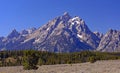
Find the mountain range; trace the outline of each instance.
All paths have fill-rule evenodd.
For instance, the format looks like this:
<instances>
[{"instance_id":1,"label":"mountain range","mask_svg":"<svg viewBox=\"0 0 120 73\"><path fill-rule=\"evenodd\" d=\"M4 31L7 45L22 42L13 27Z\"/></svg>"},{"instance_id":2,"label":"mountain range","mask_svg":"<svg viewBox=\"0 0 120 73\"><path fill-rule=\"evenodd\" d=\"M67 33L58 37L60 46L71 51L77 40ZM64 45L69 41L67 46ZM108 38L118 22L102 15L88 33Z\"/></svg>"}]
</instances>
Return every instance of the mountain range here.
<instances>
[{"instance_id":1,"label":"mountain range","mask_svg":"<svg viewBox=\"0 0 120 73\"><path fill-rule=\"evenodd\" d=\"M70 16L68 12L65 12L64 14L55 18L44 25L38 28L32 28L24 30L23 30L20 32L19 32L15 29L6 37L0 37L0 50L23 50L32 49L42 51L57 52L55 53L62 52L77 52L86 50L93 51L111 52L120 52L120 31L111 29L105 34L104 34L97 32L92 32L88 27L83 19L78 16L73 16L75 17Z\"/></svg>"}]
</instances>

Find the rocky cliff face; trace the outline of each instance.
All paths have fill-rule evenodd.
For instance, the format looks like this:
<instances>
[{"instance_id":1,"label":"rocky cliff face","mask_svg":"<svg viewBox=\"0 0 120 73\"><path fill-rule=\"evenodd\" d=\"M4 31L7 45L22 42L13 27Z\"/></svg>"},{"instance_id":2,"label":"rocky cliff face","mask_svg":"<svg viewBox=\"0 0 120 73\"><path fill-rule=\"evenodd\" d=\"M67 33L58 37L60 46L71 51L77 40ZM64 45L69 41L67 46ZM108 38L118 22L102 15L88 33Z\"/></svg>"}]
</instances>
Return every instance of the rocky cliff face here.
<instances>
[{"instance_id":1,"label":"rocky cliff face","mask_svg":"<svg viewBox=\"0 0 120 73\"><path fill-rule=\"evenodd\" d=\"M110 52L120 52L120 31L110 29L103 37L100 42L99 47L98 46L97 50L100 51L107 52L105 51Z\"/></svg>"},{"instance_id":2,"label":"rocky cliff face","mask_svg":"<svg viewBox=\"0 0 120 73\"><path fill-rule=\"evenodd\" d=\"M41 27L32 34L28 36L28 37L25 41L25 43L30 41L34 39L33 45L35 46L34 48L39 50L55 52L72 52L86 50L95 50L95 48L97 48L99 44L100 40L100 38L96 36L93 32L91 32L85 23L84 20L79 17L76 17L76 16L72 18L68 13L65 13L61 16L57 17L49 22L45 25Z\"/></svg>"},{"instance_id":3,"label":"rocky cliff face","mask_svg":"<svg viewBox=\"0 0 120 73\"><path fill-rule=\"evenodd\" d=\"M108 51L110 52L115 51L119 51L119 44L120 32L115 30L111 30L106 34L105 35L101 34L98 32L92 32L87 26L84 20L81 18L77 16L74 17L70 16L66 11L63 15L59 16L48 22L48 23L37 29L36 28L32 28L27 30L24 30L20 32L18 32L15 30L14 30L6 37L1 37L0 40L0 48L1 50L5 48L5 49L10 50L17 50L32 49L44 51L55 52L73 52L87 50L96 50L97 47L97 51ZM116 42L117 46L115 44Z\"/></svg>"}]
</instances>

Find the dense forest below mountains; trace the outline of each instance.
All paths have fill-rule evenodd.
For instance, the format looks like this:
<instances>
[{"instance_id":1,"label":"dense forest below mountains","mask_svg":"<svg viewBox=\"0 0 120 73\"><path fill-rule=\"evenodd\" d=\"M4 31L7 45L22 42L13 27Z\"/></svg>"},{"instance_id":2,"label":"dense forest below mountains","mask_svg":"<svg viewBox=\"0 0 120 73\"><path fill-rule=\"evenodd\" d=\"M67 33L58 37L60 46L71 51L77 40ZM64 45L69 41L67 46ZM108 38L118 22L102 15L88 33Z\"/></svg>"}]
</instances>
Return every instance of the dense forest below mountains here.
<instances>
[{"instance_id":1,"label":"dense forest below mountains","mask_svg":"<svg viewBox=\"0 0 120 73\"><path fill-rule=\"evenodd\" d=\"M17 66L26 65L27 62L36 63L36 65L46 65L61 64L67 64L80 63L89 62L93 63L98 60L113 60L120 59L120 53L115 53L101 52L97 52L85 51L81 52L69 53L56 53L46 52L31 50L26 50L22 51L1 51L0 54L0 65L1 67L6 66Z\"/></svg>"}]
</instances>

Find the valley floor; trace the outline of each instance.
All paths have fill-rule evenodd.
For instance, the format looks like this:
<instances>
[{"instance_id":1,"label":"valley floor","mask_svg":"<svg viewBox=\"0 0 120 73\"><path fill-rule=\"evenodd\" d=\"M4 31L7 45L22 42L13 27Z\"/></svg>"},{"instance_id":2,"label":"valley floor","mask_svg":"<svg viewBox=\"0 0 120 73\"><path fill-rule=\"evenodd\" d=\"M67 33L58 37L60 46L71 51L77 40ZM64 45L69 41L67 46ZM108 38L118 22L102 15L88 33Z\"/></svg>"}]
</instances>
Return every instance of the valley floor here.
<instances>
[{"instance_id":1,"label":"valley floor","mask_svg":"<svg viewBox=\"0 0 120 73\"><path fill-rule=\"evenodd\" d=\"M20 66L8 67L0 67L0 73L120 73L120 60L110 60L108 61L98 61L94 63L88 63L90 62L85 63L75 64L68 64L54 65L46 65L40 66L38 70L34 71L35 70L25 70L21 69L24 67Z\"/></svg>"}]
</instances>

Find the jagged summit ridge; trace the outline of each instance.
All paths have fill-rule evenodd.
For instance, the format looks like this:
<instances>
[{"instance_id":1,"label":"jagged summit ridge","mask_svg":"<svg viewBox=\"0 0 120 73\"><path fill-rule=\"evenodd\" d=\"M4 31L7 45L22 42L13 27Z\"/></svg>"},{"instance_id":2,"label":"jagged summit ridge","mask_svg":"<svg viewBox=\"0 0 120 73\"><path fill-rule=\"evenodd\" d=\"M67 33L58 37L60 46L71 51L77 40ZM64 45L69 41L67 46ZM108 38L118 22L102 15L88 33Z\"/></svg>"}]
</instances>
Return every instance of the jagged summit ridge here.
<instances>
[{"instance_id":1,"label":"jagged summit ridge","mask_svg":"<svg viewBox=\"0 0 120 73\"><path fill-rule=\"evenodd\" d=\"M50 21L45 25L40 28L34 33L30 35L29 34L29 38L25 40L27 42L33 39L36 40L32 43L35 45L37 44L37 47L34 48L41 50L54 51L58 52L58 49L62 49L61 52L65 52L65 48L68 52L76 51L87 50L95 49L98 45L99 41L99 39L96 35L91 32L85 23L81 18L77 17L71 17L68 13L64 13L63 15L56 18ZM90 38L90 40L87 40L87 38ZM74 22L74 26L73 24ZM92 35L89 35L90 34ZM84 38L81 38L82 37ZM96 43L98 44L95 44ZM92 45L94 46L91 46ZM78 50L75 50L76 49Z\"/></svg>"},{"instance_id":2,"label":"jagged summit ridge","mask_svg":"<svg viewBox=\"0 0 120 73\"><path fill-rule=\"evenodd\" d=\"M29 31L23 30L20 35L24 35L26 36L22 36L22 40L17 38L18 39L14 42L16 42L20 43L15 46L15 47L11 47L15 49L16 49L16 46L17 48L22 49L25 45L26 47L23 49L27 49L33 47L31 48L35 49L54 52L59 52L57 51L64 52L70 52L86 50L91 50L95 49L98 45L99 41L99 39L96 35L91 32L85 23L81 18L77 16L73 17L70 16L69 13L65 12L64 14L50 21L45 25L44 25L41 27L37 29L32 33L27 32ZM90 38L90 40L86 39L89 38ZM4 46L7 48L9 47ZM21 38L20 36L19 38ZM14 44L13 42L12 44ZM18 45L19 47L17 47ZM27 43L27 46L26 45ZM9 48L10 50L10 47Z\"/></svg>"},{"instance_id":3,"label":"jagged summit ridge","mask_svg":"<svg viewBox=\"0 0 120 73\"><path fill-rule=\"evenodd\" d=\"M65 16L70 14L68 12L64 12L63 16L64 14Z\"/></svg>"},{"instance_id":4,"label":"jagged summit ridge","mask_svg":"<svg viewBox=\"0 0 120 73\"><path fill-rule=\"evenodd\" d=\"M25 30L25 29L20 32L16 31L18 30L14 30L6 37L1 37L0 40L0 49L2 49L4 48L8 50L19 50L32 49L30 48L37 50L53 52L77 52L85 50L89 50L94 51L97 49L97 51L110 51L108 52L120 51L119 49L120 47L120 31L114 30L110 30L104 35L98 32L92 32L88 27L83 19L78 16L73 17L67 12L64 13L64 14L53 19L49 21L49 22L42 26L36 29L37 28L33 28Z\"/></svg>"},{"instance_id":5,"label":"jagged summit ridge","mask_svg":"<svg viewBox=\"0 0 120 73\"><path fill-rule=\"evenodd\" d=\"M120 50L120 31L115 30L111 29L103 36L103 39L102 37L101 41L97 49L99 51L101 51L106 52L104 51L111 52L119 52Z\"/></svg>"},{"instance_id":6,"label":"jagged summit ridge","mask_svg":"<svg viewBox=\"0 0 120 73\"><path fill-rule=\"evenodd\" d=\"M12 29L14 30L6 37L12 39L13 38L17 38L20 34L16 29Z\"/></svg>"}]
</instances>

